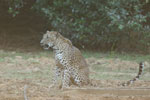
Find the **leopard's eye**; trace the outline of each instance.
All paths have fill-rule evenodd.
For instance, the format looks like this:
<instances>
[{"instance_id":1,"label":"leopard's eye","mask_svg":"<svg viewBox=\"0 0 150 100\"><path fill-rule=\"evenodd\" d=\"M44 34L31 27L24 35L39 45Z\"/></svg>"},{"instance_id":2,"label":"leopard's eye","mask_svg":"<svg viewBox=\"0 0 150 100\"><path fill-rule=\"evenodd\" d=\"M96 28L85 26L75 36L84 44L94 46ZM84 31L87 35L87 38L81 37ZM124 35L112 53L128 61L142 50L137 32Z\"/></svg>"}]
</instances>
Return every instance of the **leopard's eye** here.
<instances>
[{"instance_id":1,"label":"leopard's eye","mask_svg":"<svg viewBox=\"0 0 150 100\"><path fill-rule=\"evenodd\" d=\"M44 38L47 39L50 37L47 35L45 35Z\"/></svg>"}]
</instances>

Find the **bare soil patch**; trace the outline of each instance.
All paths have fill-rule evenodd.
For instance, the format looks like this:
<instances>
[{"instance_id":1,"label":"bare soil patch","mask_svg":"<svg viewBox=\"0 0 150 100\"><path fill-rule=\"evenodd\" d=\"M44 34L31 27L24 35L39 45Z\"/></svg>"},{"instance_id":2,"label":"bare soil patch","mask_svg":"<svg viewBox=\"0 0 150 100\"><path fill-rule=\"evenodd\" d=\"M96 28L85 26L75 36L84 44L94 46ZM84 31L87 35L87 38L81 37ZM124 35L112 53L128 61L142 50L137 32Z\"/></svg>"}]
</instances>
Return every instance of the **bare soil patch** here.
<instances>
[{"instance_id":1,"label":"bare soil patch","mask_svg":"<svg viewBox=\"0 0 150 100\"><path fill-rule=\"evenodd\" d=\"M26 83L27 85L27 92L26 94L29 100L78 100L76 99L81 100L149 100L150 98L150 89L148 88L118 88L114 87L108 88L107 87L94 89L92 88L88 88L88 87L83 89L81 88L72 88L65 90L57 90L49 89L48 86L44 85L40 85L35 83L32 83L28 80L24 81L16 80L6 80L0 79L4 81L0 83L0 100L24 100L24 87ZM106 82L105 84L107 84Z\"/></svg>"}]
</instances>

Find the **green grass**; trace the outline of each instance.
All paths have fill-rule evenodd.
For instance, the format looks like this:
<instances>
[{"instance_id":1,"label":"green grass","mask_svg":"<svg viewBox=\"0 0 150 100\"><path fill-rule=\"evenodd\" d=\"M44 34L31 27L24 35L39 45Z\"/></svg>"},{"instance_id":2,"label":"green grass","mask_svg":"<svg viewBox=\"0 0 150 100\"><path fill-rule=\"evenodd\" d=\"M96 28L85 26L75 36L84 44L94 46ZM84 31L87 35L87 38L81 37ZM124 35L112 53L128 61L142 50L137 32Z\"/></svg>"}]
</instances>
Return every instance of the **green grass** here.
<instances>
[{"instance_id":1,"label":"green grass","mask_svg":"<svg viewBox=\"0 0 150 100\"><path fill-rule=\"evenodd\" d=\"M134 61L141 62L146 61L150 61L150 54L146 55L139 54L129 53L131 54L125 53L121 53L123 54L115 52L108 53L110 52L106 53L97 52L87 51L82 51L83 56L86 58L92 57L99 58L106 58L107 59L116 58L114 59L118 58L122 60Z\"/></svg>"},{"instance_id":2,"label":"green grass","mask_svg":"<svg viewBox=\"0 0 150 100\"><path fill-rule=\"evenodd\" d=\"M108 66L104 64L103 66L99 65L93 65L92 70L97 73L95 74L91 74L90 77L92 78L106 80L128 80L134 77L133 73L134 74L136 74L138 70L136 69L127 69L121 68L123 69L118 69L112 70L111 68L105 67ZM133 61L138 62L145 61L150 62L150 55L132 54L126 54L128 53L122 54L116 53L114 52L110 54L110 53L93 52L89 51L82 51L83 56L86 58L95 57L93 58L100 59L119 59L129 61ZM24 72L24 74L23 74L17 71L19 70L12 67L13 68L7 68L3 69L5 74L2 74L1 78L2 77L6 78L25 79L32 79L36 80L41 79L47 79L47 77L49 82L51 78L51 77L49 73L51 72L49 66L47 66L39 72ZM44 57L48 58L50 57L54 58L53 53L52 51L46 51L34 53L30 52L28 53L14 52L10 52L0 51L0 62L4 62L5 61L5 57L8 57L13 59L17 56L21 56L24 60L31 58L37 58ZM149 80L150 74L146 75L148 76L142 76L141 80ZM144 71L146 73L150 73L150 68L147 67ZM119 75L118 73L123 73L123 75ZM36 63L37 65L40 63ZM113 73L112 75L109 73ZM25 66L28 67L28 65Z\"/></svg>"},{"instance_id":3,"label":"green grass","mask_svg":"<svg viewBox=\"0 0 150 100\"><path fill-rule=\"evenodd\" d=\"M92 66L92 70L98 74L91 75L92 79L93 78L104 80L110 80L108 79L115 80L127 80L131 79L137 75L138 71L138 65L136 69L129 69L131 68L125 69L124 68L118 69L112 70L112 69L107 67L107 62L104 66L100 65L94 65ZM99 59L119 59L125 61L131 61L131 62L133 61L138 63L141 62L150 62L150 55L134 54L133 52L132 54L124 53L122 54L114 52L110 53L105 53L95 52L91 52L85 51L87 52L82 51L84 57L86 58L93 57ZM150 73L150 66L146 66L146 68L144 68L143 75L141 77L142 80L149 80L150 74L149 74L146 76L147 73ZM125 73L122 75L118 75L118 73ZM109 73L114 73L113 75L107 74ZM134 74L136 75L131 75Z\"/></svg>"},{"instance_id":4,"label":"green grass","mask_svg":"<svg viewBox=\"0 0 150 100\"><path fill-rule=\"evenodd\" d=\"M131 53L133 54L129 53L131 54L126 53L122 54L114 52L112 53L104 53L98 52L86 51L82 51L82 55L86 58L88 58L93 57L98 59L103 58L109 59L114 58L118 58L122 60L135 61L139 62L144 61L150 61L150 53L149 55L135 54ZM32 56L32 58L39 57L53 57L53 55L54 55L52 51L47 51L32 53L33 52L26 53L16 52L12 52L6 51L8 52L2 51L0 51L0 59L1 57L0 61L4 61L2 59L6 57L10 57L13 58L17 56L21 56L25 59L31 58Z\"/></svg>"},{"instance_id":5,"label":"green grass","mask_svg":"<svg viewBox=\"0 0 150 100\"><path fill-rule=\"evenodd\" d=\"M11 51L13 52L7 51L0 51L0 61L4 61L2 60L6 57L15 58L16 56L20 56L24 59L33 58L46 57L52 57L53 56L53 52L51 51L37 52L39 53L35 52L37 53L31 52L26 53Z\"/></svg>"}]
</instances>

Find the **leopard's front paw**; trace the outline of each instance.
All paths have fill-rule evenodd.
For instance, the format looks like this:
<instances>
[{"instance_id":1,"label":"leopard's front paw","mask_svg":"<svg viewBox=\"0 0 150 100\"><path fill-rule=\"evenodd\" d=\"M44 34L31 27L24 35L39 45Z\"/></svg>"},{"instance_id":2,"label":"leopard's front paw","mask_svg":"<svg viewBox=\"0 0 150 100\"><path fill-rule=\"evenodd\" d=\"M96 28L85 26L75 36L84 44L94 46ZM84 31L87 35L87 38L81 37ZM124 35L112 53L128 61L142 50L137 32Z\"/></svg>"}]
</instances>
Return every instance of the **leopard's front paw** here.
<instances>
[{"instance_id":1,"label":"leopard's front paw","mask_svg":"<svg viewBox=\"0 0 150 100\"><path fill-rule=\"evenodd\" d=\"M59 85L53 84L49 86L49 89L61 89L62 87L62 85Z\"/></svg>"}]
</instances>

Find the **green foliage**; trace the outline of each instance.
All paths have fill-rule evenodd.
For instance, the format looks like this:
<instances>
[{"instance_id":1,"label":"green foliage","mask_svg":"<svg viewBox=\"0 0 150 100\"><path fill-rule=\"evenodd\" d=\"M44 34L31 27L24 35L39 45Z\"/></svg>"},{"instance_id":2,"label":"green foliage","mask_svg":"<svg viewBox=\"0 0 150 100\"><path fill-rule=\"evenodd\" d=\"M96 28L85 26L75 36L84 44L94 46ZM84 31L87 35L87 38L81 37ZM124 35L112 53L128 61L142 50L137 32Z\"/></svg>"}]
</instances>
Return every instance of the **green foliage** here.
<instances>
[{"instance_id":1,"label":"green foliage","mask_svg":"<svg viewBox=\"0 0 150 100\"><path fill-rule=\"evenodd\" d=\"M8 8L8 13L12 14L13 18L14 17L18 14L19 14L19 9L23 7L24 3L23 0L8 0L9 10Z\"/></svg>"},{"instance_id":2,"label":"green foliage","mask_svg":"<svg viewBox=\"0 0 150 100\"><path fill-rule=\"evenodd\" d=\"M11 6L10 8L9 6L8 13L12 14L13 18L14 17L18 14L19 14L19 11L14 10Z\"/></svg>"},{"instance_id":3,"label":"green foliage","mask_svg":"<svg viewBox=\"0 0 150 100\"><path fill-rule=\"evenodd\" d=\"M150 28L148 28L148 30L142 32L142 35L140 41L139 39L140 47L139 47L142 51L143 48L143 51L145 51L150 50ZM141 46L143 47L142 49Z\"/></svg>"},{"instance_id":4,"label":"green foliage","mask_svg":"<svg viewBox=\"0 0 150 100\"><path fill-rule=\"evenodd\" d=\"M139 0L132 0L128 1L124 0L94 0L55 0L53 1L49 0L45 0L43 3L43 0L37 0L33 8L42 13L47 17L53 30L56 30L63 33L65 35L73 40L75 44L77 44L84 47L89 45L94 47L96 44L96 46L105 44L105 45L109 44L110 47L111 45L112 50L114 49L116 44L120 41L120 37L122 34L122 38L127 37L131 31L139 31L143 29L143 25L142 23L146 22L147 16L142 14L142 9L143 5L147 2L143 2Z\"/></svg>"},{"instance_id":5,"label":"green foliage","mask_svg":"<svg viewBox=\"0 0 150 100\"><path fill-rule=\"evenodd\" d=\"M122 41L122 39L126 38L126 41L133 39L130 36L132 32L136 32L137 31L139 32L144 30L145 24L150 17L148 12L145 8L144 9L145 5L149 5L149 0L95 0L37 0L33 3L32 10L33 10L46 17L50 26L51 30L55 30L60 32L67 37L71 39L74 43L75 44L80 46L81 47L101 47L111 48L111 50L115 50L120 44L120 41ZM23 0L10 0L11 2L9 10L9 13L13 13L15 17L18 13L16 9L20 8L24 5ZM134 39L134 41L139 41L135 39ZM26 3L30 3L29 1Z\"/></svg>"}]
</instances>

